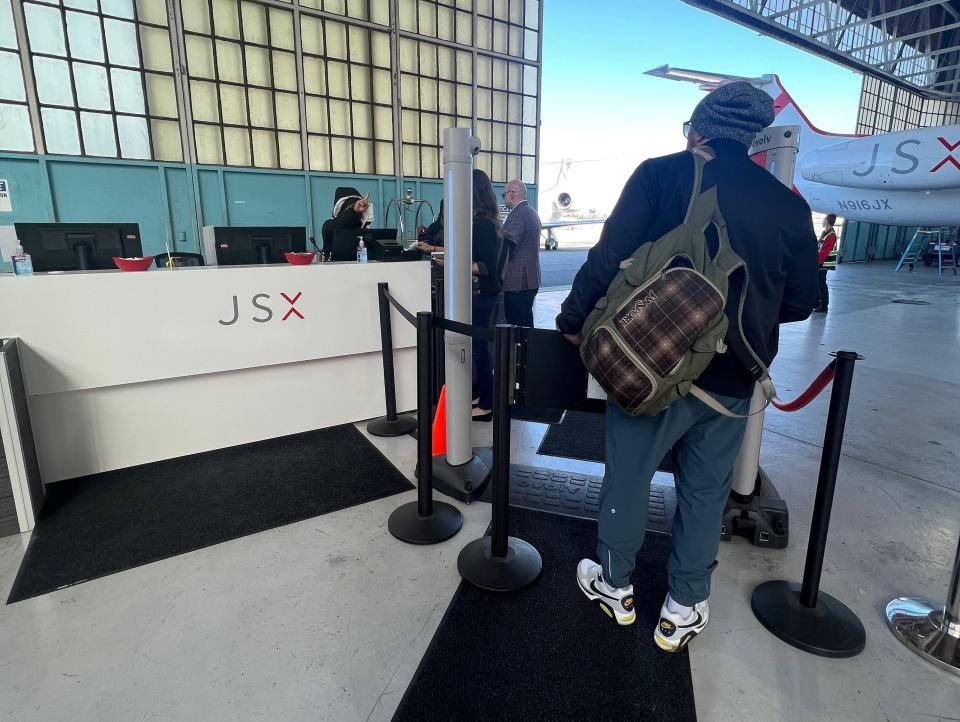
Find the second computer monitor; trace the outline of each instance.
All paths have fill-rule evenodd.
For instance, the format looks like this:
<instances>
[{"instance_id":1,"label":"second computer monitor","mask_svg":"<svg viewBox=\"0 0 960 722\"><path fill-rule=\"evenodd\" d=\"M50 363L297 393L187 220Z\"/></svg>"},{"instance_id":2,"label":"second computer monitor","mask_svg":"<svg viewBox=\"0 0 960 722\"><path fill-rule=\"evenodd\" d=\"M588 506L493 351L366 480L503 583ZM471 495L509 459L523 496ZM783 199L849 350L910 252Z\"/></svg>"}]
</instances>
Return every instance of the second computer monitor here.
<instances>
[{"instance_id":1,"label":"second computer monitor","mask_svg":"<svg viewBox=\"0 0 960 722\"><path fill-rule=\"evenodd\" d=\"M137 223L112 224L106 223L15 223L15 231L19 242L32 257L34 270L38 272L85 270L115 269L113 257L138 257L142 255L139 227Z\"/></svg>"},{"instance_id":2,"label":"second computer monitor","mask_svg":"<svg viewBox=\"0 0 960 722\"><path fill-rule=\"evenodd\" d=\"M285 261L284 252L306 252L306 230L304 226L295 227L204 227L204 244L208 264L212 261L211 252L215 255L216 265L248 265L281 263Z\"/></svg>"}]
</instances>

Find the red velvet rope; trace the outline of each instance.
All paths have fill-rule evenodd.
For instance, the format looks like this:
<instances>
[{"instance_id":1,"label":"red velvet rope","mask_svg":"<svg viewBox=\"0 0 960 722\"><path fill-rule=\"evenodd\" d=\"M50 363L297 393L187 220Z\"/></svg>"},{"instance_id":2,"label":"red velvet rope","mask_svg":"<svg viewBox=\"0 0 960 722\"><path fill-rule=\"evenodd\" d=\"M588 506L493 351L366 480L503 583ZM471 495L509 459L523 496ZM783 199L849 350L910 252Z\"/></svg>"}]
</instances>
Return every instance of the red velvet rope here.
<instances>
[{"instance_id":1,"label":"red velvet rope","mask_svg":"<svg viewBox=\"0 0 960 722\"><path fill-rule=\"evenodd\" d=\"M834 377L835 369L835 362L831 362L814 380L808 388L799 396L794 401L788 402L783 402L776 398L771 402L773 406L782 411L791 412L804 408L826 388L830 384Z\"/></svg>"}]
</instances>

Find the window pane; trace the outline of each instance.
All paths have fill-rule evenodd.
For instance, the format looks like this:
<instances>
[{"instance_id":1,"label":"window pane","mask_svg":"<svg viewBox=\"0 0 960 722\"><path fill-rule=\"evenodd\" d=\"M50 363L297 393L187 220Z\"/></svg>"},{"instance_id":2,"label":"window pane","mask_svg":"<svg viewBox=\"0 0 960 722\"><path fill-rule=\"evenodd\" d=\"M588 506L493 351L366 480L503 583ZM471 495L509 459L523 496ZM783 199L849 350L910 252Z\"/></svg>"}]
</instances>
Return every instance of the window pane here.
<instances>
[{"instance_id":1,"label":"window pane","mask_svg":"<svg viewBox=\"0 0 960 722\"><path fill-rule=\"evenodd\" d=\"M322 20L310 17L305 15L301 17L301 40L303 52L319 55L324 55L324 50Z\"/></svg>"},{"instance_id":2,"label":"window pane","mask_svg":"<svg viewBox=\"0 0 960 722\"><path fill-rule=\"evenodd\" d=\"M331 138L332 168L334 171L347 172L353 172L353 167L351 147L351 141L343 138Z\"/></svg>"},{"instance_id":3,"label":"window pane","mask_svg":"<svg viewBox=\"0 0 960 722\"><path fill-rule=\"evenodd\" d=\"M330 171L329 139L324 136L310 136L308 140L308 154L311 170L318 171Z\"/></svg>"},{"instance_id":4,"label":"window pane","mask_svg":"<svg viewBox=\"0 0 960 722\"><path fill-rule=\"evenodd\" d=\"M66 18L68 35L71 58L98 61L104 61L104 54L101 35L100 19L95 16L67 11Z\"/></svg>"},{"instance_id":5,"label":"window pane","mask_svg":"<svg viewBox=\"0 0 960 722\"><path fill-rule=\"evenodd\" d=\"M250 166L250 153L248 132L246 129L230 128L224 128L224 143L226 148L227 164L231 165Z\"/></svg>"},{"instance_id":6,"label":"window pane","mask_svg":"<svg viewBox=\"0 0 960 722\"><path fill-rule=\"evenodd\" d=\"M135 17L134 13L133 0L100 0L101 9L103 14L132 19Z\"/></svg>"},{"instance_id":7,"label":"window pane","mask_svg":"<svg viewBox=\"0 0 960 722\"><path fill-rule=\"evenodd\" d=\"M172 78L165 76L147 74L146 78L147 86L147 98L149 111L151 115L175 118L178 114L174 83Z\"/></svg>"},{"instance_id":8,"label":"window pane","mask_svg":"<svg viewBox=\"0 0 960 722\"><path fill-rule=\"evenodd\" d=\"M268 51L262 48L247 46L245 49L247 73L247 82L252 85L271 86L270 61Z\"/></svg>"},{"instance_id":9,"label":"window pane","mask_svg":"<svg viewBox=\"0 0 960 722\"><path fill-rule=\"evenodd\" d=\"M392 113L390 108L380 107L374 107L374 119L375 137L380 140L393 140Z\"/></svg>"},{"instance_id":10,"label":"window pane","mask_svg":"<svg viewBox=\"0 0 960 722\"><path fill-rule=\"evenodd\" d=\"M248 89L248 98L250 110L251 124L255 126L270 128L275 127L272 95L270 91L255 89Z\"/></svg>"},{"instance_id":11,"label":"window pane","mask_svg":"<svg viewBox=\"0 0 960 722\"><path fill-rule=\"evenodd\" d=\"M63 0L63 4L67 7L97 12L97 0ZM53 4L57 4L54 0Z\"/></svg>"},{"instance_id":12,"label":"window pane","mask_svg":"<svg viewBox=\"0 0 960 722\"><path fill-rule=\"evenodd\" d=\"M148 69L172 71L170 43L168 31L141 25L140 33L144 67Z\"/></svg>"},{"instance_id":13,"label":"window pane","mask_svg":"<svg viewBox=\"0 0 960 722\"><path fill-rule=\"evenodd\" d=\"M207 0L182 0L181 4L184 26L186 30L202 33L210 34L212 30L209 17ZM156 0L151 0L151 2L156 2Z\"/></svg>"},{"instance_id":14,"label":"window pane","mask_svg":"<svg viewBox=\"0 0 960 722\"><path fill-rule=\"evenodd\" d=\"M371 34L372 48L372 63L380 67L389 68L391 64L389 35L385 33L374 32Z\"/></svg>"},{"instance_id":15,"label":"window pane","mask_svg":"<svg viewBox=\"0 0 960 722\"><path fill-rule=\"evenodd\" d=\"M209 125L195 125L195 134L198 159L200 163L211 164L223 164L220 131L218 127Z\"/></svg>"},{"instance_id":16,"label":"window pane","mask_svg":"<svg viewBox=\"0 0 960 722\"><path fill-rule=\"evenodd\" d=\"M199 81L190 81L191 104L194 120L200 121L219 122L218 103L216 89L216 85L212 83Z\"/></svg>"},{"instance_id":17,"label":"window pane","mask_svg":"<svg viewBox=\"0 0 960 722\"><path fill-rule=\"evenodd\" d=\"M73 100L69 68L66 61L41 57L34 57L34 72L39 101L44 104L63 105L73 106Z\"/></svg>"},{"instance_id":18,"label":"window pane","mask_svg":"<svg viewBox=\"0 0 960 722\"><path fill-rule=\"evenodd\" d=\"M393 148L391 144L385 143L376 143L376 173L384 175L393 175L394 171L393 154Z\"/></svg>"},{"instance_id":19,"label":"window pane","mask_svg":"<svg viewBox=\"0 0 960 722\"><path fill-rule=\"evenodd\" d=\"M236 86L223 84L219 86L221 109L223 116L223 122L238 125L247 125L246 99L246 94L244 90L241 86Z\"/></svg>"},{"instance_id":20,"label":"window pane","mask_svg":"<svg viewBox=\"0 0 960 722\"><path fill-rule=\"evenodd\" d=\"M278 167L275 134L270 131L258 131L253 131L254 165L258 167Z\"/></svg>"},{"instance_id":21,"label":"window pane","mask_svg":"<svg viewBox=\"0 0 960 722\"><path fill-rule=\"evenodd\" d=\"M297 91L297 84L295 57L293 53L279 52L273 52L273 85L278 89Z\"/></svg>"},{"instance_id":22,"label":"window pane","mask_svg":"<svg viewBox=\"0 0 960 722\"><path fill-rule=\"evenodd\" d=\"M116 119L122 157L127 158L150 159L150 146L146 119L141 117L120 116Z\"/></svg>"},{"instance_id":23,"label":"window pane","mask_svg":"<svg viewBox=\"0 0 960 722\"><path fill-rule=\"evenodd\" d=\"M299 119L299 103L297 94L277 93L275 95L277 127L281 129L290 130L299 130L300 126Z\"/></svg>"},{"instance_id":24,"label":"window pane","mask_svg":"<svg viewBox=\"0 0 960 722\"><path fill-rule=\"evenodd\" d=\"M0 149L16 151L33 151L34 147L28 109L24 106L0 103Z\"/></svg>"},{"instance_id":25,"label":"window pane","mask_svg":"<svg viewBox=\"0 0 960 722\"><path fill-rule=\"evenodd\" d=\"M139 19L144 22L148 22L165 26L168 24L165 4L154 0L137 0L137 11ZM183 5L189 4L189 0L184 0Z\"/></svg>"},{"instance_id":26,"label":"window pane","mask_svg":"<svg viewBox=\"0 0 960 722\"><path fill-rule=\"evenodd\" d=\"M212 47L209 39L191 35L186 36L186 46L189 75L198 77L209 78L214 78L214 69Z\"/></svg>"},{"instance_id":27,"label":"window pane","mask_svg":"<svg viewBox=\"0 0 960 722\"><path fill-rule=\"evenodd\" d=\"M350 70L351 94L353 99L367 101L371 100L371 80L370 71L367 67L353 65Z\"/></svg>"},{"instance_id":28,"label":"window pane","mask_svg":"<svg viewBox=\"0 0 960 722\"><path fill-rule=\"evenodd\" d=\"M242 2L242 11L243 36L246 41L266 45L267 43L267 24L265 8L257 4L250 2Z\"/></svg>"},{"instance_id":29,"label":"window pane","mask_svg":"<svg viewBox=\"0 0 960 722\"><path fill-rule=\"evenodd\" d=\"M219 75L219 79L241 83L243 82L243 62L240 44L226 41L218 40L216 44L217 58L217 70Z\"/></svg>"},{"instance_id":30,"label":"window pane","mask_svg":"<svg viewBox=\"0 0 960 722\"><path fill-rule=\"evenodd\" d=\"M169 160L178 161L183 159L183 148L180 142L180 125L166 120L152 120L150 124L150 129L153 134L153 157L158 160Z\"/></svg>"},{"instance_id":31,"label":"window pane","mask_svg":"<svg viewBox=\"0 0 960 722\"><path fill-rule=\"evenodd\" d=\"M327 53L330 57L343 59L347 59L347 55L346 26L341 23L328 21L326 24L326 37Z\"/></svg>"},{"instance_id":32,"label":"window pane","mask_svg":"<svg viewBox=\"0 0 960 722\"><path fill-rule=\"evenodd\" d=\"M231 38L240 39L239 16L236 0L214 0L213 5L213 22L216 35Z\"/></svg>"},{"instance_id":33,"label":"window pane","mask_svg":"<svg viewBox=\"0 0 960 722\"><path fill-rule=\"evenodd\" d=\"M12 100L25 100L25 89L23 81L19 55L14 52L0 52L0 98Z\"/></svg>"},{"instance_id":34,"label":"window pane","mask_svg":"<svg viewBox=\"0 0 960 722\"><path fill-rule=\"evenodd\" d=\"M302 163L300 137L298 134L290 133L279 133L280 160L280 167L288 169L302 169Z\"/></svg>"},{"instance_id":35,"label":"window pane","mask_svg":"<svg viewBox=\"0 0 960 722\"><path fill-rule=\"evenodd\" d=\"M330 120L332 133L346 136L350 136L350 116L349 103L345 101L329 100Z\"/></svg>"},{"instance_id":36,"label":"window pane","mask_svg":"<svg viewBox=\"0 0 960 722\"><path fill-rule=\"evenodd\" d=\"M31 49L35 52L62 56L66 55L65 42L60 11L57 9L28 3L24 8Z\"/></svg>"},{"instance_id":37,"label":"window pane","mask_svg":"<svg viewBox=\"0 0 960 722\"><path fill-rule=\"evenodd\" d=\"M290 50L294 50L293 18L292 13L282 10L271 8L270 13L270 18L271 42L271 46Z\"/></svg>"},{"instance_id":38,"label":"window pane","mask_svg":"<svg viewBox=\"0 0 960 722\"><path fill-rule=\"evenodd\" d=\"M373 71L373 98L376 103L392 104L392 83L390 71L377 69Z\"/></svg>"},{"instance_id":39,"label":"window pane","mask_svg":"<svg viewBox=\"0 0 960 722\"><path fill-rule=\"evenodd\" d=\"M330 96L345 98L349 97L349 66L345 63L330 60L327 64L328 84Z\"/></svg>"},{"instance_id":40,"label":"window pane","mask_svg":"<svg viewBox=\"0 0 960 722\"><path fill-rule=\"evenodd\" d=\"M363 140L358 140L353 142L354 158L354 172L359 173L370 174L374 173L373 144L371 141Z\"/></svg>"},{"instance_id":41,"label":"window pane","mask_svg":"<svg viewBox=\"0 0 960 722\"><path fill-rule=\"evenodd\" d=\"M104 26L110 63L135 67L140 66L137 39L136 26L132 23L117 20L105 19Z\"/></svg>"},{"instance_id":42,"label":"window pane","mask_svg":"<svg viewBox=\"0 0 960 722\"><path fill-rule=\"evenodd\" d=\"M326 95L326 87L324 61L314 58L304 58L304 86L306 92L321 95Z\"/></svg>"},{"instance_id":43,"label":"window pane","mask_svg":"<svg viewBox=\"0 0 960 722\"><path fill-rule=\"evenodd\" d=\"M76 85L77 101L80 107L89 109L110 110L111 106L106 70L103 66L80 63L73 63L73 74Z\"/></svg>"},{"instance_id":44,"label":"window pane","mask_svg":"<svg viewBox=\"0 0 960 722\"><path fill-rule=\"evenodd\" d=\"M372 118L371 107L365 104L354 103L352 107L353 131L353 137L368 138L372 137L373 125Z\"/></svg>"},{"instance_id":45,"label":"window pane","mask_svg":"<svg viewBox=\"0 0 960 722\"><path fill-rule=\"evenodd\" d=\"M0 0L0 47L5 48L16 49L18 46L11 5L11 0Z\"/></svg>"},{"instance_id":46,"label":"window pane","mask_svg":"<svg viewBox=\"0 0 960 722\"><path fill-rule=\"evenodd\" d=\"M146 112L145 107L141 74L137 71L113 68L111 74L115 111L142 114Z\"/></svg>"},{"instance_id":47,"label":"window pane","mask_svg":"<svg viewBox=\"0 0 960 722\"><path fill-rule=\"evenodd\" d=\"M309 97L306 100L306 108L308 127L308 131L315 132L328 133L329 131L326 100L321 98Z\"/></svg>"},{"instance_id":48,"label":"window pane","mask_svg":"<svg viewBox=\"0 0 960 722\"><path fill-rule=\"evenodd\" d=\"M85 153L89 155L115 157L117 153L116 143L114 132L113 119L109 114L80 112L80 121L83 137Z\"/></svg>"}]
</instances>

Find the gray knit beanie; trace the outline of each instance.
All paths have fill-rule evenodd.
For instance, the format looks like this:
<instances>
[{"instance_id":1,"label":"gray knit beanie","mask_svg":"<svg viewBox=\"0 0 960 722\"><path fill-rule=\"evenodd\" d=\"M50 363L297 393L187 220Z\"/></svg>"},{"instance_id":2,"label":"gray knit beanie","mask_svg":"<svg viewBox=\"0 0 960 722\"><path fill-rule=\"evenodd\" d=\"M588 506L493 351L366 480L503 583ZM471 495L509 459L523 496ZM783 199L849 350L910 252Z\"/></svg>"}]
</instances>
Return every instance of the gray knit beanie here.
<instances>
[{"instance_id":1,"label":"gray knit beanie","mask_svg":"<svg viewBox=\"0 0 960 722\"><path fill-rule=\"evenodd\" d=\"M772 98L763 91L746 82L740 81L720 86L703 98L694 110L690 120L691 126L701 135L707 139L730 139L749 146L759 132L768 127L774 121L774 104Z\"/></svg>"}]
</instances>

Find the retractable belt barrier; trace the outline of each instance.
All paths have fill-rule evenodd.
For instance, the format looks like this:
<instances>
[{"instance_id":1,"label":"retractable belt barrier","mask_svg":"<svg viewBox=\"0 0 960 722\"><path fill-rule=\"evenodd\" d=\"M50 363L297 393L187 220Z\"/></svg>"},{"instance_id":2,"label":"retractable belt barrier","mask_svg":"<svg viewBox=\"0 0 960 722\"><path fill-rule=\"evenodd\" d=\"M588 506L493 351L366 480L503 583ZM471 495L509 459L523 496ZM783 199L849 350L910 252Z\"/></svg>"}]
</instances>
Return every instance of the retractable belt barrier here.
<instances>
[{"instance_id":1,"label":"retractable belt barrier","mask_svg":"<svg viewBox=\"0 0 960 722\"><path fill-rule=\"evenodd\" d=\"M389 293L387 283L378 283L378 304L379 310L386 412L386 416L369 422L367 426L368 433L382 437L395 437L411 432L418 425L414 419L408 416L398 417L396 405L396 395L394 367L392 329L390 309L391 303L407 321L416 326L418 321L412 314L401 306Z\"/></svg>"},{"instance_id":2,"label":"retractable belt barrier","mask_svg":"<svg viewBox=\"0 0 960 722\"><path fill-rule=\"evenodd\" d=\"M462 514L450 504L432 501L432 447L431 420L437 330L443 330L472 337L494 340L493 479L491 534L468 543L458 556L458 569L463 579L490 591L515 591L537 579L543 564L538 550L525 541L509 535L510 429L514 410L539 411L561 409L602 410L606 401L589 398L587 376L576 347L565 340L559 332L499 324L492 330L434 317L432 313L411 314L389 294L386 284L378 284L382 307L387 306L385 325L389 328L389 305L393 305L404 318L417 326L418 464L418 500L397 508L389 518L388 528L397 539L416 544L437 543L453 536L462 527ZM799 397L791 402L774 401L775 408L790 412L804 408L833 381L812 522L802 585L785 581L769 581L755 588L750 604L759 621L776 636L794 646L820 656L845 657L857 655L865 646L865 631L858 617L841 602L819 589L821 575L855 363L863 357L854 352L840 351ZM384 347L385 373L392 370L392 344ZM953 631L956 616L944 613L943 619ZM960 593L951 588L952 606L959 606ZM951 586L960 587L960 571Z\"/></svg>"}]
</instances>

